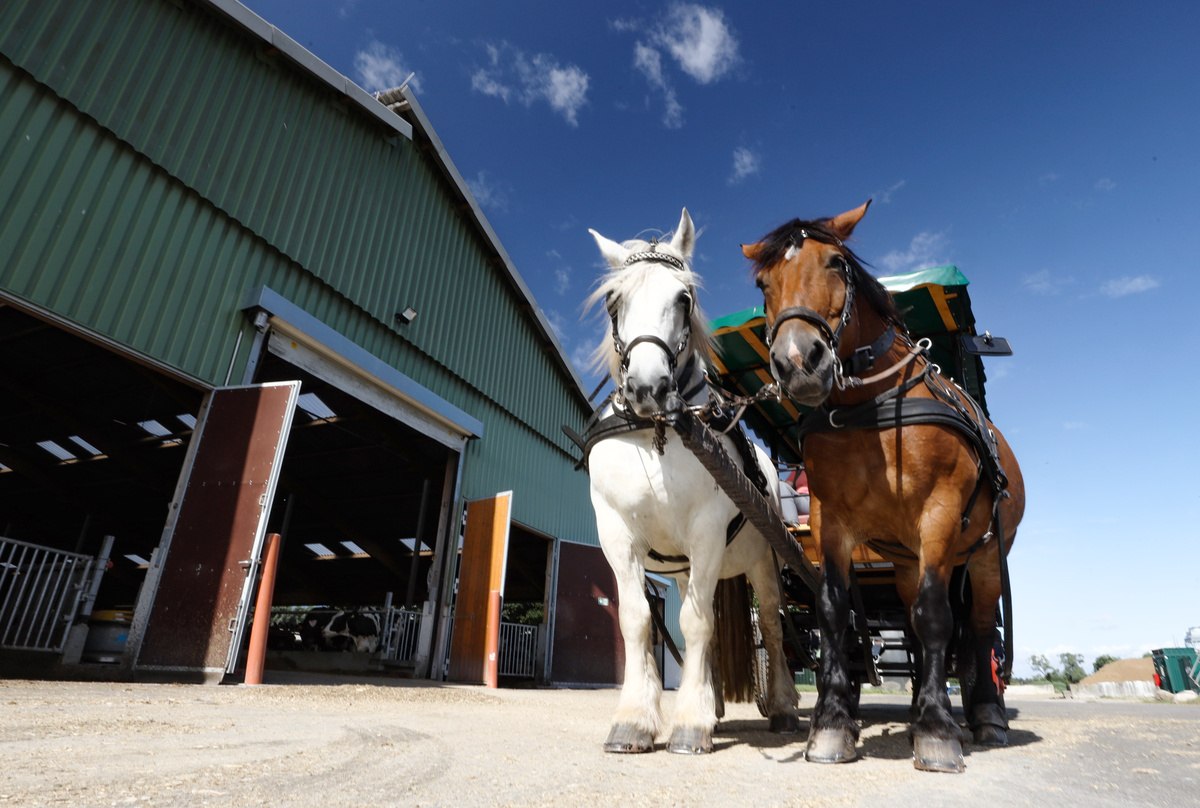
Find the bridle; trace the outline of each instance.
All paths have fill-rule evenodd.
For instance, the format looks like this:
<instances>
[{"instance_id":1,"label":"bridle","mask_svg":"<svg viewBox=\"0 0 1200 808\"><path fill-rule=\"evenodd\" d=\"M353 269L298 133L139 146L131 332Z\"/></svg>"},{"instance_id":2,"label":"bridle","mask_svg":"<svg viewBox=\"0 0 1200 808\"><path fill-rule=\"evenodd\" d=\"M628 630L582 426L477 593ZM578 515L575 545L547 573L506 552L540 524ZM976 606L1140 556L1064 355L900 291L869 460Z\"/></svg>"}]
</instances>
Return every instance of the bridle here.
<instances>
[{"instance_id":1,"label":"bridle","mask_svg":"<svg viewBox=\"0 0 1200 808\"><path fill-rule=\"evenodd\" d=\"M845 285L845 298L836 328L831 328L826 319L813 309L802 306L793 306L780 311L777 315L774 323L767 326L766 344L769 349L782 325L789 320L801 320L817 328L835 358L842 332L852 316L854 297L854 286L848 263L845 256L841 256L841 266L839 273ZM844 245L840 239L827 234L801 229L799 243L793 240L791 247L798 249L806 239L812 238L821 242L834 244L840 248Z\"/></svg>"},{"instance_id":2,"label":"bridle","mask_svg":"<svg viewBox=\"0 0 1200 808\"><path fill-rule=\"evenodd\" d=\"M766 345L769 350L782 325L791 320L799 320L815 326L833 357L835 385L842 390L879 380L897 371L929 347L927 343L914 345L914 352L891 368L868 379L861 379L856 376L873 365L875 359L883 355L893 343L897 335L895 328L890 326L871 344L857 348L846 362L850 375L845 375L842 358L837 354L841 336L852 317L855 298L855 286L851 269L851 258L839 252L840 266L838 273L845 286L844 302L835 327L831 327L825 318L813 309L803 306L793 306L780 311L772 324L767 324ZM797 249L809 238L842 248L845 242L831 234L818 230L800 229L798 243L794 238L790 246ZM772 374L777 373L772 362Z\"/></svg>"},{"instance_id":3,"label":"bridle","mask_svg":"<svg viewBox=\"0 0 1200 808\"><path fill-rule=\"evenodd\" d=\"M651 344L661 349L666 357L670 375L675 378L679 359L685 351L691 337L691 320L695 303L693 290L689 288L686 293L687 303L684 319L684 324L677 342L673 347L658 335L646 334L636 336L626 345L622 340L619 333L618 315L614 301L610 298L607 306L612 324L612 336L614 349L620 359L620 377L617 381L618 390L624 382L633 348L641 344ZM683 261L669 254L657 251L657 243L651 243L649 251L634 252L626 258L624 264L626 268L634 264L642 262L661 263L682 272L686 269Z\"/></svg>"}]
</instances>

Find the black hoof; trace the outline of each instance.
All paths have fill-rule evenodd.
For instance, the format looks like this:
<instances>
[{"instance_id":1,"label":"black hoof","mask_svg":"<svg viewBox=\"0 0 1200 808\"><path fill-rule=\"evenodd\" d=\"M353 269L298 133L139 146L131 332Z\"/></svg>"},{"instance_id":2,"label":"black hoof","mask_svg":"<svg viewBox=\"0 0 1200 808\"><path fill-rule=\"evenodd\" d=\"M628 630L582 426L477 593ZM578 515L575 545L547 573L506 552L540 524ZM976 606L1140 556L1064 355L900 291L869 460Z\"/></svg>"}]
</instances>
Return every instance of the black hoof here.
<instances>
[{"instance_id":1,"label":"black hoof","mask_svg":"<svg viewBox=\"0 0 1200 808\"><path fill-rule=\"evenodd\" d=\"M1000 747L1007 745L1007 732L1005 728L985 724L973 728L973 740L974 744L982 746Z\"/></svg>"},{"instance_id":2,"label":"black hoof","mask_svg":"<svg viewBox=\"0 0 1200 808\"><path fill-rule=\"evenodd\" d=\"M620 754L632 754L645 753L653 751L653 737L650 733L631 724L616 724L611 727L610 733L603 747L605 752Z\"/></svg>"},{"instance_id":3,"label":"black hoof","mask_svg":"<svg viewBox=\"0 0 1200 808\"><path fill-rule=\"evenodd\" d=\"M960 773L965 770L961 742L957 739L945 739L928 736L915 736L913 752L914 767L918 770L947 773Z\"/></svg>"},{"instance_id":4,"label":"black hoof","mask_svg":"<svg viewBox=\"0 0 1200 808\"><path fill-rule=\"evenodd\" d=\"M713 751L711 731L693 727L678 727L673 730L667 748L669 752L677 754L707 754Z\"/></svg>"},{"instance_id":5,"label":"black hoof","mask_svg":"<svg viewBox=\"0 0 1200 808\"><path fill-rule=\"evenodd\" d=\"M973 710L971 724L974 744L985 746L1002 746L1007 745L1007 720L1003 710L998 704L980 704Z\"/></svg>"},{"instance_id":6,"label":"black hoof","mask_svg":"<svg viewBox=\"0 0 1200 808\"><path fill-rule=\"evenodd\" d=\"M772 733L785 735L798 734L801 729L800 721L794 714L787 713L770 716L769 729Z\"/></svg>"},{"instance_id":7,"label":"black hoof","mask_svg":"<svg viewBox=\"0 0 1200 808\"><path fill-rule=\"evenodd\" d=\"M811 731L806 750L806 758L809 762L818 763L846 763L855 760L857 756L853 734L849 730L841 729L824 729Z\"/></svg>"}]
</instances>

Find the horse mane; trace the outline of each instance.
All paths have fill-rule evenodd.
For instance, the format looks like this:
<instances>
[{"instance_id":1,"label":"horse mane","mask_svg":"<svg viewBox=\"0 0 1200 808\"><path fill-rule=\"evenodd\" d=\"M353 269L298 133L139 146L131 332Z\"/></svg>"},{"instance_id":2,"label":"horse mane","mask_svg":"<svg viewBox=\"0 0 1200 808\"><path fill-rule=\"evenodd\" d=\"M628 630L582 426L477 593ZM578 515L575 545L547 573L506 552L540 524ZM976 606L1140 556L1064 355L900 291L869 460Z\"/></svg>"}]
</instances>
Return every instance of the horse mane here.
<instances>
[{"instance_id":1,"label":"horse mane","mask_svg":"<svg viewBox=\"0 0 1200 808\"><path fill-rule=\"evenodd\" d=\"M829 219L801 220L797 218L778 227L759 241L760 247L757 257L752 263L753 276L757 277L760 273L782 261L788 249L793 246L799 246L805 238L801 231L807 232L807 237L825 243L837 245L846 259L857 296L862 299L887 323L904 328L904 321L891 295L866 268L866 264L828 228Z\"/></svg>"},{"instance_id":2,"label":"horse mane","mask_svg":"<svg viewBox=\"0 0 1200 808\"><path fill-rule=\"evenodd\" d=\"M688 352L697 351L706 359L711 355L714 345L707 318L696 299L696 292L701 286L701 280L681 254L671 248L668 240L656 243L654 248L659 252L669 254L684 262L684 270L678 270L661 263L643 262L619 269L611 269L598 280L597 286L584 303L585 312L591 311L599 302L615 301L638 294L652 273L665 271L673 273L693 294ZM590 367L594 370L607 370L614 380L618 375L621 359L615 351L611 327L606 329L604 337L591 356ZM635 239L621 243L623 247L634 253L651 249L651 242Z\"/></svg>"}]
</instances>

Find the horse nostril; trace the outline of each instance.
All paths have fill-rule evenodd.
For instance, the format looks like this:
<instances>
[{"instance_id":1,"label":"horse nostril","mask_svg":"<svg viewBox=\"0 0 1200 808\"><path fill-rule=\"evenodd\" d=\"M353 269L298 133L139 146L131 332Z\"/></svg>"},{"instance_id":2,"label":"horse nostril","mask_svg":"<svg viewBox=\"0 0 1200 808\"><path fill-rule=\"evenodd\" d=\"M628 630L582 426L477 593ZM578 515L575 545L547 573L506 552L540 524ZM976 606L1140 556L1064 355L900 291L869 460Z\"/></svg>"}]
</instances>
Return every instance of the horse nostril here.
<instances>
[{"instance_id":1,"label":"horse nostril","mask_svg":"<svg viewBox=\"0 0 1200 808\"><path fill-rule=\"evenodd\" d=\"M775 374L779 379L786 378L792 369L789 362L786 358L782 358L772 353L771 358L775 370Z\"/></svg>"},{"instance_id":2,"label":"horse nostril","mask_svg":"<svg viewBox=\"0 0 1200 808\"><path fill-rule=\"evenodd\" d=\"M824 344L820 342L814 342L805 360L806 366L809 371L814 370L823 356L824 350Z\"/></svg>"}]
</instances>

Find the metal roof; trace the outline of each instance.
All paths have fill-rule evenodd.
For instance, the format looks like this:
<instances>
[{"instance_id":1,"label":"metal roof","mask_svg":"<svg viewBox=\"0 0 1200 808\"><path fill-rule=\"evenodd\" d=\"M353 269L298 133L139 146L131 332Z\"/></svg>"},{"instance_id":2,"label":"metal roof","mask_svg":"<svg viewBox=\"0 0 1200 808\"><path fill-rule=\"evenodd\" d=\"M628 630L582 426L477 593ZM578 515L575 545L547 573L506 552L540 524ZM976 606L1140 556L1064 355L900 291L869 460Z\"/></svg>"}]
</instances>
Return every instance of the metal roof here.
<instances>
[{"instance_id":1,"label":"metal roof","mask_svg":"<svg viewBox=\"0 0 1200 808\"><path fill-rule=\"evenodd\" d=\"M513 263L462 176L457 169L411 88L399 88L373 96L307 50L303 46L235 0L199 0L226 17L229 21L277 49L284 58L296 68L331 86L361 110L410 138L415 134L428 142L445 177L462 198L472 221L495 254L515 290L529 305L528 312L537 324L541 336L553 349L559 363L586 401L587 393L581 380L532 293Z\"/></svg>"}]
</instances>

